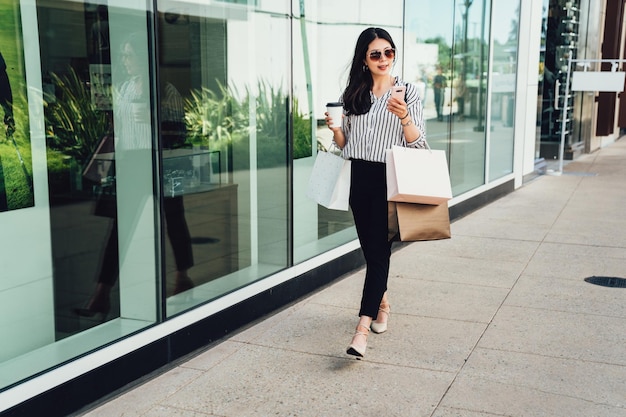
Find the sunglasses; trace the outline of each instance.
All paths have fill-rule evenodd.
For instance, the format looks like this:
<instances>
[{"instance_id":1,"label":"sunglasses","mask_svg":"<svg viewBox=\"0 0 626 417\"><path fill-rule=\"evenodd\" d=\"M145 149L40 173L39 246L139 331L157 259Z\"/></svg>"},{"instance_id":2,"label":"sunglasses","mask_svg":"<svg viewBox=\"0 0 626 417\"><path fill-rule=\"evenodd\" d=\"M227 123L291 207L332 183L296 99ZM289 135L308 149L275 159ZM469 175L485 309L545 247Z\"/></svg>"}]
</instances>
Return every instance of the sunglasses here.
<instances>
[{"instance_id":1,"label":"sunglasses","mask_svg":"<svg viewBox=\"0 0 626 417\"><path fill-rule=\"evenodd\" d=\"M369 55L370 60L374 61L378 61L382 58L383 52L387 59L393 59L395 56L395 49L391 48L390 49L386 49L382 52L377 50L371 51Z\"/></svg>"}]
</instances>

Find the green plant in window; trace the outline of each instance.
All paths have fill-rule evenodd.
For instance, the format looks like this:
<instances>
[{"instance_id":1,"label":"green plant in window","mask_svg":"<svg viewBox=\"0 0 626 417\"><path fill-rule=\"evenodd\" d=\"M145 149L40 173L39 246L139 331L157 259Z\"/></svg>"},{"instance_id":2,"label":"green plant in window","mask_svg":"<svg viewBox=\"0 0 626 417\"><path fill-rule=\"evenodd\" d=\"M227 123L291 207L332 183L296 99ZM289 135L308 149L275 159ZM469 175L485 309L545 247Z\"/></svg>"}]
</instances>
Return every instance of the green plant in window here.
<instances>
[{"instance_id":1,"label":"green plant in window","mask_svg":"<svg viewBox=\"0 0 626 417\"><path fill-rule=\"evenodd\" d=\"M70 68L68 74L61 76L54 73L51 76L57 94L54 100L44 102L47 143L50 149L57 151L63 154L74 158L81 165L86 163L109 128L109 118L107 113L97 108L91 97L87 83L81 80L74 69Z\"/></svg>"},{"instance_id":2,"label":"green plant in window","mask_svg":"<svg viewBox=\"0 0 626 417\"><path fill-rule=\"evenodd\" d=\"M185 117L188 139L193 145L198 145L207 147L213 149L218 149L231 142L235 128L234 120L238 117L233 115L233 110L237 111L236 104L230 91L226 88L220 85L220 94L204 87L190 92L191 97L185 100Z\"/></svg>"},{"instance_id":3,"label":"green plant in window","mask_svg":"<svg viewBox=\"0 0 626 417\"><path fill-rule=\"evenodd\" d=\"M244 155L249 149L251 101L254 98L256 143L257 151L257 166L262 168L285 165L287 160L288 117L288 95L280 88L273 87L264 81L259 81L256 95L247 88L242 96L236 89L220 86L219 94L206 88L191 91L191 97L185 100L186 120L189 141L193 144L205 146L211 149L223 149L228 145L232 145L235 154ZM293 109L294 148L293 155L295 159L311 155L311 120L305 118L299 109L298 102L294 98ZM248 168L245 163L240 168Z\"/></svg>"},{"instance_id":4,"label":"green plant in window","mask_svg":"<svg viewBox=\"0 0 626 417\"><path fill-rule=\"evenodd\" d=\"M287 122L288 110L288 97L284 94L280 88L274 88L263 81L259 81L258 86L258 93L255 98L256 104L256 126L257 148L257 163L259 168L264 168L276 166L286 165L287 157L287 152L288 126Z\"/></svg>"},{"instance_id":5,"label":"green plant in window","mask_svg":"<svg viewBox=\"0 0 626 417\"><path fill-rule=\"evenodd\" d=\"M299 104L298 100L294 97L293 106L293 158L296 159L308 157L312 156L312 128L311 124L314 123L313 118L305 118L304 114L300 112Z\"/></svg>"},{"instance_id":6,"label":"green plant in window","mask_svg":"<svg viewBox=\"0 0 626 417\"><path fill-rule=\"evenodd\" d=\"M281 165L285 165L287 156L288 123L287 119L289 108L288 103L289 97L281 89L269 86L266 82L260 81L258 87L258 94L256 98L257 119L258 163L259 167L265 167ZM300 111L298 101L294 96L292 109L293 125L293 158L296 159L312 155L311 136L311 118L307 119Z\"/></svg>"}]
</instances>

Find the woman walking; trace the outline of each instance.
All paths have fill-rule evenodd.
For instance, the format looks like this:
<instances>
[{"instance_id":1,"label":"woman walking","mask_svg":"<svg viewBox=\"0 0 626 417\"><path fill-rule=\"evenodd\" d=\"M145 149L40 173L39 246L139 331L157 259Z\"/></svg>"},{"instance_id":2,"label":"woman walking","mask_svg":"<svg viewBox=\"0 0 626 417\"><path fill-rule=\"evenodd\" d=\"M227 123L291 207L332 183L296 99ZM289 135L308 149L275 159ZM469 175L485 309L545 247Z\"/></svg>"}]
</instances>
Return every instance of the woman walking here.
<instances>
[{"instance_id":1,"label":"woman walking","mask_svg":"<svg viewBox=\"0 0 626 417\"><path fill-rule=\"evenodd\" d=\"M347 85L340 100L345 108L341 127L332 128L334 141L342 151L343 157L352 160L350 203L358 236L366 262L366 273L356 331L347 349L347 354L361 358L365 354L369 332L382 333L386 331L391 307L386 293L391 251L391 243L388 238L388 207L386 189L385 151L394 145L425 148L425 131L423 119L423 107L416 86L406 83L391 74L395 60L396 47L388 32L380 28L367 28L358 38ZM392 87L404 86L407 92L392 98ZM326 121L329 126L333 120L327 116Z\"/></svg>"}]
</instances>

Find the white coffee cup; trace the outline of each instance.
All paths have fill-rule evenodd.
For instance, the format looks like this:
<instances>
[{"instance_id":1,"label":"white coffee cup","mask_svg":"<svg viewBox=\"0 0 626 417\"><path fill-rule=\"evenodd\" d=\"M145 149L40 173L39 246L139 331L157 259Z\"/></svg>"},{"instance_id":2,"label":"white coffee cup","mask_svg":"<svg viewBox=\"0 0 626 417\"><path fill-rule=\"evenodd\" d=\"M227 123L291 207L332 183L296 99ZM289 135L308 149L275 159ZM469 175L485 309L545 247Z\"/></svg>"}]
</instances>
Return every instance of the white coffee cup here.
<instances>
[{"instance_id":1,"label":"white coffee cup","mask_svg":"<svg viewBox=\"0 0 626 417\"><path fill-rule=\"evenodd\" d=\"M342 122L343 110L343 104L339 102L329 102L326 106L329 117L332 119L332 123L329 127L341 127Z\"/></svg>"}]
</instances>

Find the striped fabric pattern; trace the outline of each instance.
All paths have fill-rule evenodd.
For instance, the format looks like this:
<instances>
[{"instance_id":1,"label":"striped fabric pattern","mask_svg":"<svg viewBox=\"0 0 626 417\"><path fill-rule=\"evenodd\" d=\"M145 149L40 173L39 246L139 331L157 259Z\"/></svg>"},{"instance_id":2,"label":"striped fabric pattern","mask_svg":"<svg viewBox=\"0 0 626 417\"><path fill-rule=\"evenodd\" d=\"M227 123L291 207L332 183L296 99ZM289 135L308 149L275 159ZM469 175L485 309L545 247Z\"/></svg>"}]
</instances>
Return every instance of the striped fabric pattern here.
<instances>
[{"instance_id":1,"label":"striped fabric pattern","mask_svg":"<svg viewBox=\"0 0 626 417\"><path fill-rule=\"evenodd\" d=\"M414 138L407 138L414 143L407 144L399 118L387 109L387 101L391 95L391 89L378 99L371 91L372 106L367 114L360 115L351 115L343 118L342 127L346 140L346 144L342 151L343 157L347 159L358 159L375 162L385 162L385 151L394 145L421 148L427 147L425 142L426 136L422 102L415 85L404 82L396 78L396 85L406 85L406 93L405 98L412 121L417 127L420 133L420 139L416 142Z\"/></svg>"}]
</instances>

